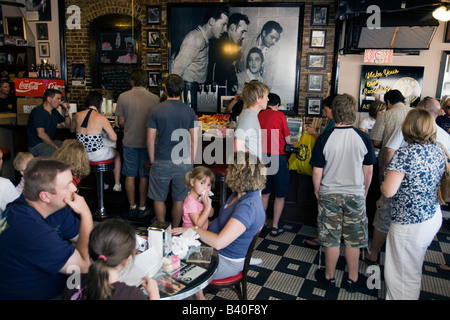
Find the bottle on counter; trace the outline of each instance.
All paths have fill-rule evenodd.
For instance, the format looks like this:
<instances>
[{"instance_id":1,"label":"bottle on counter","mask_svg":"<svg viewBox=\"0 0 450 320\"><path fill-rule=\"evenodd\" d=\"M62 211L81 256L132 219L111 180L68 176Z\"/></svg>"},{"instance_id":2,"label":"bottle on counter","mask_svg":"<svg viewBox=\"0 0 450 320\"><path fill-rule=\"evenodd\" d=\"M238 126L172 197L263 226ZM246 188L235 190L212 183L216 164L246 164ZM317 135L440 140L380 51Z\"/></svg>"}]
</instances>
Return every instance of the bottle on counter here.
<instances>
[{"instance_id":1,"label":"bottle on counter","mask_svg":"<svg viewBox=\"0 0 450 320\"><path fill-rule=\"evenodd\" d=\"M55 76L54 74L55 78L60 78L60 75L59 70L57 64L55 67Z\"/></svg>"}]
</instances>

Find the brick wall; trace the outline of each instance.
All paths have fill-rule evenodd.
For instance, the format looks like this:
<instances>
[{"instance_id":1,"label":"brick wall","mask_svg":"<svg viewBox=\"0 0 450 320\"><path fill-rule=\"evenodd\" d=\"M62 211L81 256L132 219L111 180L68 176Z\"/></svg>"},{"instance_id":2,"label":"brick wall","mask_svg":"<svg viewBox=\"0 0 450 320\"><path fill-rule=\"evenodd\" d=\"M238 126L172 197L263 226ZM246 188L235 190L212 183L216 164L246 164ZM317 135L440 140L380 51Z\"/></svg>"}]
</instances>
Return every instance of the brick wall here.
<instances>
[{"instance_id":1,"label":"brick wall","mask_svg":"<svg viewBox=\"0 0 450 320\"><path fill-rule=\"evenodd\" d=\"M74 102L82 105L87 94L92 88L92 82L90 66L92 62L90 58L90 42L89 38L90 24L93 20L101 16L111 14L121 14L132 16L141 23L141 37L143 45L141 52L141 64L145 70L162 70L167 64L167 18L166 3L178 3L187 1L154 1L144 0L134 1L134 10L131 9L131 0L66 0L66 8L71 5L79 5L81 12L81 29L75 30L66 29L67 53L67 64L69 71L73 63L84 63L86 67L86 86L72 86L69 79L68 88ZM316 1L305 1L301 55L298 113L299 117L305 115L306 97L320 97L325 98L330 92L330 83L334 60L335 25L334 14L334 1L330 0ZM330 5L328 26L310 26L312 4L317 5ZM325 74L324 89L322 93L306 93L307 76L309 72ZM306 61L308 53L326 53L327 57L326 70L311 70L306 68ZM146 25L146 5L162 5L162 21L160 25ZM310 48L310 35L312 29L326 30L326 48ZM162 44L161 48L149 50L145 47L147 40L147 32L151 29L161 29L161 38ZM145 61L145 52L161 52L163 59L163 67L147 67ZM202 0L196 2L210 2L214 3L218 1ZM260 1L276 3L278 1Z\"/></svg>"}]
</instances>

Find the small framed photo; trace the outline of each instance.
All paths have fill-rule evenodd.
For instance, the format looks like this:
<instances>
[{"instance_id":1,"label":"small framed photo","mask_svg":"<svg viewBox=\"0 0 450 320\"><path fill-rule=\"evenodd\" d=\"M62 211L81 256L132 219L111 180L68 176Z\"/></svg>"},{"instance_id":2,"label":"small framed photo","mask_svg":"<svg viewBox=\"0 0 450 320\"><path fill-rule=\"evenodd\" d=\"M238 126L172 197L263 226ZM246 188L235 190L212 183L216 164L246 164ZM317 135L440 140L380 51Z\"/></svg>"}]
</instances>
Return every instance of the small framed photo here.
<instances>
[{"instance_id":1,"label":"small framed photo","mask_svg":"<svg viewBox=\"0 0 450 320\"><path fill-rule=\"evenodd\" d=\"M326 31L324 30L311 30L310 45L311 48L324 48L325 46Z\"/></svg>"},{"instance_id":2,"label":"small framed photo","mask_svg":"<svg viewBox=\"0 0 450 320\"><path fill-rule=\"evenodd\" d=\"M28 44L27 40L21 39L16 39L16 46L27 46Z\"/></svg>"},{"instance_id":3,"label":"small framed photo","mask_svg":"<svg viewBox=\"0 0 450 320\"><path fill-rule=\"evenodd\" d=\"M161 6L147 6L147 24L160 24L161 22Z\"/></svg>"},{"instance_id":4,"label":"small framed photo","mask_svg":"<svg viewBox=\"0 0 450 320\"><path fill-rule=\"evenodd\" d=\"M159 48L161 45L161 39L160 30L148 30L147 33L147 47L155 47Z\"/></svg>"},{"instance_id":5,"label":"small framed photo","mask_svg":"<svg viewBox=\"0 0 450 320\"><path fill-rule=\"evenodd\" d=\"M320 117L322 114L322 106L323 98L318 98L320 97L316 98L306 98L306 108L305 112L306 116L311 117Z\"/></svg>"},{"instance_id":6,"label":"small framed photo","mask_svg":"<svg viewBox=\"0 0 450 320\"><path fill-rule=\"evenodd\" d=\"M38 42L39 50L39 56L42 57L50 57L50 49L49 42L40 42L39 44Z\"/></svg>"},{"instance_id":7,"label":"small framed photo","mask_svg":"<svg viewBox=\"0 0 450 320\"><path fill-rule=\"evenodd\" d=\"M160 53L146 53L146 62L147 66L161 66L162 64L162 54Z\"/></svg>"},{"instance_id":8,"label":"small framed photo","mask_svg":"<svg viewBox=\"0 0 450 320\"><path fill-rule=\"evenodd\" d=\"M310 69L325 69L326 67L326 54L320 53L308 53L307 58L307 68Z\"/></svg>"},{"instance_id":9,"label":"small framed photo","mask_svg":"<svg viewBox=\"0 0 450 320\"><path fill-rule=\"evenodd\" d=\"M311 16L311 26L326 26L328 25L329 7L328 5L312 5Z\"/></svg>"},{"instance_id":10,"label":"small framed photo","mask_svg":"<svg viewBox=\"0 0 450 320\"><path fill-rule=\"evenodd\" d=\"M149 79L148 83L149 87L158 87L158 84L161 78L160 72L158 71L149 71Z\"/></svg>"},{"instance_id":11,"label":"small framed photo","mask_svg":"<svg viewBox=\"0 0 450 320\"><path fill-rule=\"evenodd\" d=\"M36 23L37 40L49 40L48 29L48 24L46 23Z\"/></svg>"},{"instance_id":12,"label":"small framed photo","mask_svg":"<svg viewBox=\"0 0 450 320\"><path fill-rule=\"evenodd\" d=\"M307 92L314 93L321 93L323 92L324 80L324 75L322 74L308 74L307 81Z\"/></svg>"}]
</instances>

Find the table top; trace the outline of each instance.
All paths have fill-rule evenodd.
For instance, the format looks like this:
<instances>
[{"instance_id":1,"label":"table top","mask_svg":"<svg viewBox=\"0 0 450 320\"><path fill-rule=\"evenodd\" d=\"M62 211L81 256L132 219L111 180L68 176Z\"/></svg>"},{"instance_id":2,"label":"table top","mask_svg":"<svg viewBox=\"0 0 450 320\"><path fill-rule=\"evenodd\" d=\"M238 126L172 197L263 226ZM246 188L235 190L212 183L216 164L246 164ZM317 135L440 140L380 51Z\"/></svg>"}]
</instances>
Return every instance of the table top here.
<instances>
[{"instance_id":1,"label":"table top","mask_svg":"<svg viewBox=\"0 0 450 320\"><path fill-rule=\"evenodd\" d=\"M181 268L172 273L168 273L161 270L157 273L161 275L152 277L158 282L161 300L183 300L193 295L206 287L212 280L218 265L218 254L216 250L202 243L202 247L208 247L212 249L211 259L209 263L199 262L188 262L185 260L181 260Z\"/></svg>"}]
</instances>

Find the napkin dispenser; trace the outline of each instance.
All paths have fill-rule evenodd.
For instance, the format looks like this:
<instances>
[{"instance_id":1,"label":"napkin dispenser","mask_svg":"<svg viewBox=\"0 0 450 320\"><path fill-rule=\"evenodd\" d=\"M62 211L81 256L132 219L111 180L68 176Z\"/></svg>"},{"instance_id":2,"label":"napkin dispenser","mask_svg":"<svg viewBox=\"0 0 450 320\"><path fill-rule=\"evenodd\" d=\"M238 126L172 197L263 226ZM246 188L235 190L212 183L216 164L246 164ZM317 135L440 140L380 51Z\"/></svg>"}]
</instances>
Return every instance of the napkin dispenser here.
<instances>
[{"instance_id":1,"label":"napkin dispenser","mask_svg":"<svg viewBox=\"0 0 450 320\"><path fill-rule=\"evenodd\" d=\"M167 222L161 222L155 221L148 229L148 246L154 248L161 258L165 256L171 252L172 236L171 223Z\"/></svg>"}]
</instances>

